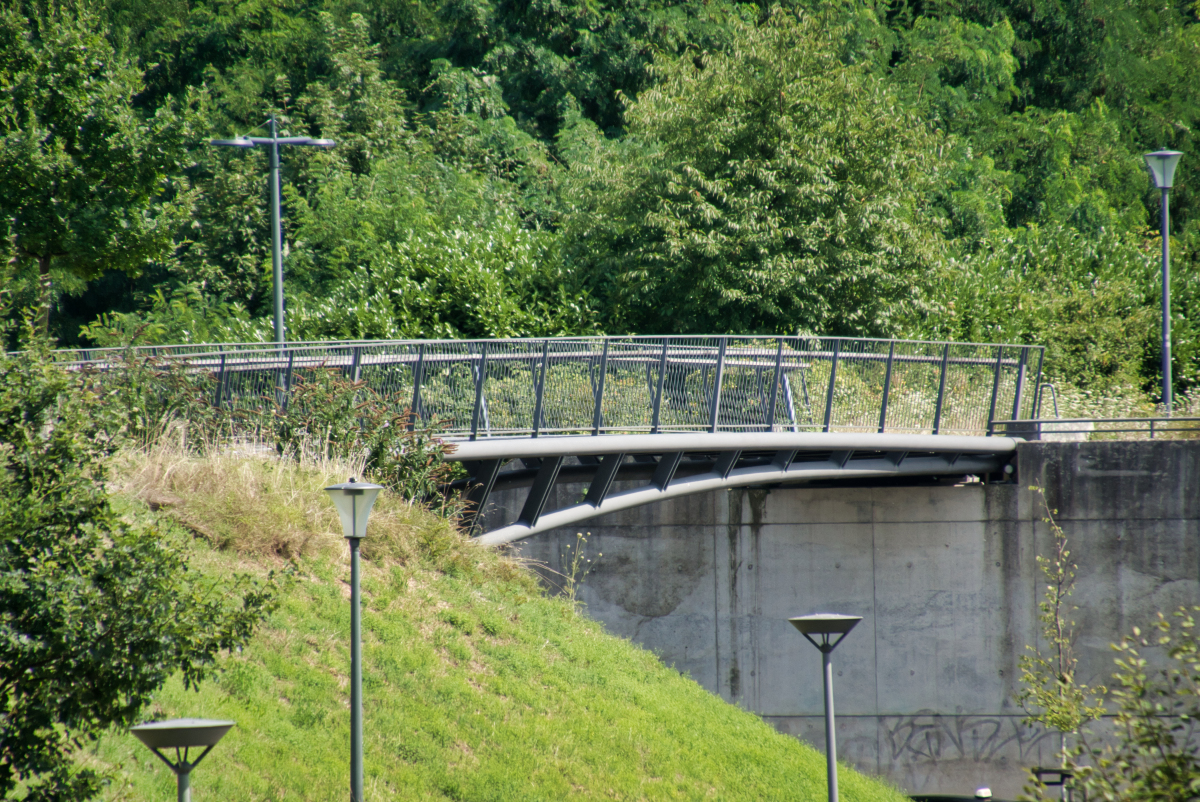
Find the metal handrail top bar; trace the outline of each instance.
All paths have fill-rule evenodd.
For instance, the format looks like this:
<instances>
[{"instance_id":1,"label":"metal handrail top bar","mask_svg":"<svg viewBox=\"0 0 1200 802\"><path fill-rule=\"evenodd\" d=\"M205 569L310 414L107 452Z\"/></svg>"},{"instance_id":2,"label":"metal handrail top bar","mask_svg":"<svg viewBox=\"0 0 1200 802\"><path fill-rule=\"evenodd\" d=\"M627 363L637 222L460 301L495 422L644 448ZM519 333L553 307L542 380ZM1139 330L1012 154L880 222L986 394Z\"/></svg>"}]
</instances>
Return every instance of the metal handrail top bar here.
<instances>
[{"instance_id":1,"label":"metal handrail top bar","mask_svg":"<svg viewBox=\"0 0 1200 802\"><path fill-rule=\"evenodd\" d=\"M608 435L601 438L582 436L554 436L522 440L522 457L593 456L642 452L697 452L730 450L776 452L782 449L811 450L838 450L926 452L973 454L999 454L1013 452L1022 438L999 436L989 438L947 435L786 432L767 433L739 432L670 432L655 434ZM470 461L511 457L513 453L513 442L502 437L466 441L447 438L457 448L445 457L452 461Z\"/></svg>"},{"instance_id":2,"label":"metal handrail top bar","mask_svg":"<svg viewBox=\"0 0 1200 802\"><path fill-rule=\"evenodd\" d=\"M136 353L167 358L185 352L194 357L235 353L278 352L282 350L298 351L341 348L375 348L423 345L427 347L439 345L461 346L465 344L532 344L544 342L623 343L634 345L661 343L668 338L673 346L714 347L694 344L696 340L732 340L774 342L785 341L801 342L808 341L838 342L843 346L856 343L911 345L947 345L947 341L861 338L799 335L727 335L652 335L530 338L468 339L422 339L310 341L287 343L282 346L259 342L179 344L147 346L65 349L52 352L61 356L79 355L78 362L100 362L104 356ZM957 346L992 347L1024 349L1042 347L1009 343L948 343ZM845 349L840 358L852 359L873 358L880 355ZM897 359L907 356L897 354Z\"/></svg>"},{"instance_id":3,"label":"metal handrail top bar","mask_svg":"<svg viewBox=\"0 0 1200 802\"><path fill-rule=\"evenodd\" d=\"M1044 418L1001 420L994 421L996 425L1014 424L1077 423L1152 423L1165 422L1169 423L1190 422L1200 423L1200 417L1128 417L1126 418Z\"/></svg>"}]
</instances>

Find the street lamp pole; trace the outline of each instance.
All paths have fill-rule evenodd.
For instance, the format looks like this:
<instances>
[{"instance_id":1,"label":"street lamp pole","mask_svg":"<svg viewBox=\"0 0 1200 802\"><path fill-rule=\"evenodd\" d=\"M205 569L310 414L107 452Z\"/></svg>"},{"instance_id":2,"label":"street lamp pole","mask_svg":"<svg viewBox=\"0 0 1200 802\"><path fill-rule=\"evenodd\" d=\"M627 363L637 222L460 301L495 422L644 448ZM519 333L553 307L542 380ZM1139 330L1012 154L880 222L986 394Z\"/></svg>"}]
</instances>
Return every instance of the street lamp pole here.
<instances>
[{"instance_id":1,"label":"street lamp pole","mask_svg":"<svg viewBox=\"0 0 1200 802\"><path fill-rule=\"evenodd\" d=\"M1160 225L1162 245L1162 402L1167 416L1172 414L1172 391L1170 325L1170 268L1169 245L1169 192L1173 185L1173 178L1175 170L1182 153L1175 151L1160 151L1146 154L1145 159L1155 185L1161 192L1161 212Z\"/></svg>"},{"instance_id":2,"label":"street lamp pole","mask_svg":"<svg viewBox=\"0 0 1200 802\"><path fill-rule=\"evenodd\" d=\"M351 802L364 802L363 728L361 650L361 606L359 549L360 541L365 535L368 516L382 486L368 483L358 483L353 477L348 482L325 488L337 508L350 549L351 559L351 676L350 680L351 738Z\"/></svg>"},{"instance_id":3,"label":"street lamp pole","mask_svg":"<svg viewBox=\"0 0 1200 802\"><path fill-rule=\"evenodd\" d=\"M832 684L832 651L863 618L856 616L849 616L834 614L815 614L787 619L791 624L822 652L824 692L828 802L838 802L836 740L834 706ZM837 635L836 641L830 637ZM814 634L819 639L814 641Z\"/></svg>"},{"instance_id":4,"label":"street lamp pole","mask_svg":"<svg viewBox=\"0 0 1200 802\"><path fill-rule=\"evenodd\" d=\"M281 215L281 198L279 144L276 120L273 114L270 119L271 144L269 146L269 187L271 201L272 231L273 324L276 343L282 345L286 340L284 308Z\"/></svg>"},{"instance_id":5,"label":"street lamp pole","mask_svg":"<svg viewBox=\"0 0 1200 802\"><path fill-rule=\"evenodd\" d=\"M281 213L280 146L291 145L330 148L337 144L332 140L307 137L279 137L276 119L273 114L268 121L271 135L267 137L251 137L241 136L230 139L211 140L210 145L246 148L258 146L268 147L269 156L269 190L271 205L272 233L273 319L275 340L281 351L286 339L284 304Z\"/></svg>"}]
</instances>

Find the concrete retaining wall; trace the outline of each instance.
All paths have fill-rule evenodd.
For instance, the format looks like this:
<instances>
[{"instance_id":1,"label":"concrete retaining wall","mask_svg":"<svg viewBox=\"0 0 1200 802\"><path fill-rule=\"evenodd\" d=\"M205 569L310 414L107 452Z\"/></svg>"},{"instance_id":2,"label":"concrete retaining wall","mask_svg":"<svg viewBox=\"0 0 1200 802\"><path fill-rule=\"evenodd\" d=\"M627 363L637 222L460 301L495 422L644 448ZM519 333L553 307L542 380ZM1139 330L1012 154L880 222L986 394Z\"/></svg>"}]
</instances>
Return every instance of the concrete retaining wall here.
<instances>
[{"instance_id":1,"label":"concrete retaining wall","mask_svg":"<svg viewBox=\"0 0 1200 802\"><path fill-rule=\"evenodd\" d=\"M785 622L789 616L825 611L863 615L864 621L833 654L840 757L866 771L885 776L910 792L961 793L988 784L998 796L1016 798L1028 766L1052 764L1057 739L1021 724L1022 711L1012 702L1019 681L1018 657L1037 635L1036 607L1043 587L1034 558L1051 544L1041 497L1025 488L1037 483L1067 534L1080 572L1075 600L1083 681L1104 683L1113 669L1109 644L1159 611L1200 603L1200 442L1031 443L1020 446L1017 484L929 484L885 487L736 490L680 499L600 518L581 528L544 533L519 544L519 553L565 573L577 531L590 532L585 551L594 559L580 595L589 613L613 632L644 645L715 693L761 715L774 726L824 748L819 653ZM521 494L512 492L497 500L512 514ZM562 486L555 492L576 496L579 486Z\"/></svg>"}]
</instances>

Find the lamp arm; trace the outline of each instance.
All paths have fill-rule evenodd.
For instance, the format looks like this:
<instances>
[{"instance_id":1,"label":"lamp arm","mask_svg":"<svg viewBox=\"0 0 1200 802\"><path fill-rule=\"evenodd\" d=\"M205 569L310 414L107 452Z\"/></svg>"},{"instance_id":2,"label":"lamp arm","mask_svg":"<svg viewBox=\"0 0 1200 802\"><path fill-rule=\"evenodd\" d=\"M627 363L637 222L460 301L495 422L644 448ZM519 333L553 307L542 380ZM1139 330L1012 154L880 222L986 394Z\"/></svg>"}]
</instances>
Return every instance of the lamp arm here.
<instances>
[{"instance_id":1,"label":"lamp arm","mask_svg":"<svg viewBox=\"0 0 1200 802\"><path fill-rule=\"evenodd\" d=\"M209 744L205 749L199 756L196 760L189 765L189 770L194 769L213 748L216 744Z\"/></svg>"},{"instance_id":2,"label":"lamp arm","mask_svg":"<svg viewBox=\"0 0 1200 802\"><path fill-rule=\"evenodd\" d=\"M173 772L178 773L178 769L177 765L173 763L162 754L157 747L152 747L151 751L170 768Z\"/></svg>"}]
</instances>

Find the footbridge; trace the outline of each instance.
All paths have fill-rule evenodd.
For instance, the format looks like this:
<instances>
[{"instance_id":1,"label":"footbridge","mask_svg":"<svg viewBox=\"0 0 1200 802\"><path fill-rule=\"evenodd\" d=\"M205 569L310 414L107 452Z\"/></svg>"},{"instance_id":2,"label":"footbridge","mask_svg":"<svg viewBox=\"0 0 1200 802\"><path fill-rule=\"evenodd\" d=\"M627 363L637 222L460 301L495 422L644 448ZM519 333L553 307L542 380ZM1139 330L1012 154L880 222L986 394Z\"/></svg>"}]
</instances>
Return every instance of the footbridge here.
<instances>
[{"instance_id":1,"label":"footbridge","mask_svg":"<svg viewBox=\"0 0 1200 802\"><path fill-rule=\"evenodd\" d=\"M1005 471L1019 441L1004 424L1037 417L1043 350L1040 346L806 337L679 336L427 341L363 341L311 343L191 345L135 349L140 358L183 361L189 371L210 374L213 405L237 409L287 403L291 390L316 371L335 371L413 414L414 425L431 424L454 449L446 458L463 464L469 477L456 483L478 514L499 489L530 488L517 520L476 535L481 543L502 544L615 511L720 488L783 485L820 481L886 482L905 477L979 476ZM103 349L65 353L74 364L112 365L119 354ZM558 509L546 509L554 487L565 482L583 486L576 501Z\"/></svg>"}]
</instances>

